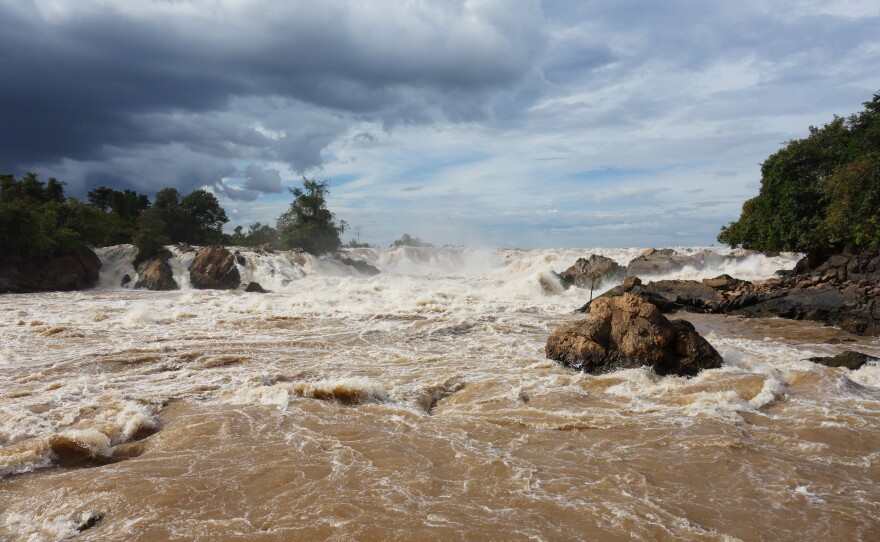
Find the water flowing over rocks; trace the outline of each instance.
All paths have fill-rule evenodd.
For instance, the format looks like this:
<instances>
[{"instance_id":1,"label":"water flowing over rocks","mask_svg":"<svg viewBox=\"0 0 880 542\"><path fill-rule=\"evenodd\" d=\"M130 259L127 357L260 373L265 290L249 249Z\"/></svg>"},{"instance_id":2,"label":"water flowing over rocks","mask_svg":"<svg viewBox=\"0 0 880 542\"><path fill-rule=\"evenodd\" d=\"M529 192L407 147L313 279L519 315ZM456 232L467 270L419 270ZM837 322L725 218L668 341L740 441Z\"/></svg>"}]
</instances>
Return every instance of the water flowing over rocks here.
<instances>
[{"instance_id":1,"label":"water flowing over rocks","mask_svg":"<svg viewBox=\"0 0 880 542\"><path fill-rule=\"evenodd\" d=\"M240 285L241 280L234 255L223 246L203 247L197 251L190 270L190 274L193 287L200 289L235 289Z\"/></svg>"},{"instance_id":2,"label":"water flowing over rocks","mask_svg":"<svg viewBox=\"0 0 880 542\"><path fill-rule=\"evenodd\" d=\"M180 288L173 276L173 271L168 261L172 256L171 252L166 248L162 248L153 256L137 265L138 279L135 285L135 289L143 288L156 291L176 290Z\"/></svg>"},{"instance_id":3,"label":"water flowing over rocks","mask_svg":"<svg viewBox=\"0 0 880 542\"><path fill-rule=\"evenodd\" d=\"M601 374L620 369L648 366L661 375L693 376L703 369L720 367L723 358L686 320L669 321L656 306L633 294L625 293L616 297L604 297L593 301L589 319L558 328L548 339L545 349L546 356L563 364L591 374Z\"/></svg>"},{"instance_id":4,"label":"water flowing over rocks","mask_svg":"<svg viewBox=\"0 0 880 542\"><path fill-rule=\"evenodd\" d=\"M664 312L679 310L732 314L753 317L780 317L798 320L812 320L838 326L853 333L868 335L880 335L880 249L874 248L856 254L846 252L832 256L818 266L804 258L791 273L783 273L782 277L756 282L743 281L725 275L701 281L685 280L665 280L635 285L628 291L658 306ZM602 294L608 297L620 296L627 292L622 285ZM583 313L589 310L590 303L580 309Z\"/></svg>"},{"instance_id":5,"label":"water flowing over rocks","mask_svg":"<svg viewBox=\"0 0 880 542\"><path fill-rule=\"evenodd\" d=\"M849 350L833 356L821 357L815 357L807 358L812 362L821 364L830 367L844 367L851 370L858 370L863 366L876 358L864 353Z\"/></svg>"},{"instance_id":6,"label":"water flowing over rocks","mask_svg":"<svg viewBox=\"0 0 880 542\"><path fill-rule=\"evenodd\" d=\"M0 293L18 293L79 290L93 287L97 284L102 263L96 254L91 249L83 249L74 253L36 258L26 258L18 256L6 256L0 264Z\"/></svg>"}]
</instances>

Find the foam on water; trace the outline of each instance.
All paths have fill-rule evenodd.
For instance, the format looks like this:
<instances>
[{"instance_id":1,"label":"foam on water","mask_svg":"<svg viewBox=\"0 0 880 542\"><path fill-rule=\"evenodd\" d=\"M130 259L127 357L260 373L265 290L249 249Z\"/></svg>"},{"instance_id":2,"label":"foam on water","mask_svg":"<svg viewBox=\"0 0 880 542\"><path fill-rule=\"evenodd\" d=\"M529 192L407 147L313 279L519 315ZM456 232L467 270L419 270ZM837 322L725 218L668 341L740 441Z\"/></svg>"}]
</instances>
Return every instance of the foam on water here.
<instances>
[{"instance_id":1,"label":"foam on water","mask_svg":"<svg viewBox=\"0 0 880 542\"><path fill-rule=\"evenodd\" d=\"M380 275L364 276L340 261L291 252L266 253L239 247L241 282L258 281L270 294L193 290L187 278L194 253L171 247L175 278L183 291L151 292L120 288L122 275L134 273L132 247L104 248L101 285L93 291L0 297L0 311L13 324L0 327L0 473L17 498L0 505L0 539L61 539L78 526L81 513L111 507L116 515L99 525L105 538L224 536L228 518L246 515L253 525L237 524L243 538L271 531L281 539L329 538L337 528L350 538L375 536L369 524L401 525L398 537L425 535L425 524L443 534L488 538L519 533L543 539L570 537L572 527L605 529L612 539L641 538L730 539L727 530L743 538L742 522L705 511L694 499L761 516L772 537L774 514L794 514L786 520L797 524L798 505L827 524L821 535L846 522L870 524L872 491L864 473L878 464L877 446L859 440L880 418L880 368L874 363L856 371L827 368L804 360L850 346L824 344L818 339L787 340L773 320L760 322L753 333L731 332L728 319L704 315L703 333L724 357L724 365L691 378L662 377L641 368L590 377L544 359L543 345L554 326L582 317L570 312L588 299L588 290L563 289L553 274L596 252L626 264L642 249L607 250L350 249L342 255L379 267ZM723 251L714 268L682 270L677 276L704 277L725 273L756 281L795 264L796 255L773 257ZM124 511L128 499L142 499L114 477L142 487L174 487L187 509L176 515L166 502L143 493L153 508ZM101 498L65 485L46 466L105 465L75 472L110 493ZM69 493L70 507L60 507L55 491L29 497L52 502L30 513L23 497L45 480ZM253 504L268 499L298 512L292 520ZM204 487L223 492L224 499L204 500ZM777 510L768 505L778 499L802 499ZM863 340L856 348L880 352L880 345ZM211 472L210 480L179 474ZM854 496L849 509L839 495ZM279 529L312 528L307 534ZM167 524L174 532L149 530Z\"/></svg>"}]
</instances>

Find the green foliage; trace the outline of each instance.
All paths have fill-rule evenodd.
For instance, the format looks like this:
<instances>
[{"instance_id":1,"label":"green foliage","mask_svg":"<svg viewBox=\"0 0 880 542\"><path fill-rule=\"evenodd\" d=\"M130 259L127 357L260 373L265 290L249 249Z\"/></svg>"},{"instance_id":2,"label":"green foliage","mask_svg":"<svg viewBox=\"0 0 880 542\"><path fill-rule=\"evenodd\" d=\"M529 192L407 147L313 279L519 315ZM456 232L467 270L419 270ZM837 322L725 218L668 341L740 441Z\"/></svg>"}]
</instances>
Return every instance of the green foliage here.
<instances>
[{"instance_id":1,"label":"green foliage","mask_svg":"<svg viewBox=\"0 0 880 542\"><path fill-rule=\"evenodd\" d=\"M346 226L344 222L336 223L334 214L326 208L326 197L329 192L329 181L319 181L303 177L303 188L291 188L290 191L294 197L289 209L278 218L277 229L280 244L284 248L299 248L316 255L337 250L341 244L340 236L344 231Z\"/></svg>"},{"instance_id":2,"label":"green foliage","mask_svg":"<svg viewBox=\"0 0 880 542\"><path fill-rule=\"evenodd\" d=\"M402 237L394 241L391 246L394 247L400 246L417 247L433 247L434 245L426 242L417 237L412 237L408 234L404 234Z\"/></svg>"},{"instance_id":3,"label":"green foliage","mask_svg":"<svg viewBox=\"0 0 880 542\"><path fill-rule=\"evenodd\" d=\"M240 246L247 246L252 247L277 242L278 237L277 230L267 224L263 224L258 221L249 226L246 234L242 226L238 226L234 229L234 233L230 239L229 244Z\"/></svg>"},{"instance_id":4,"label":"green foliage","mask_svg":"<svg viewBox=\"0 0 880 542\"><path fill-rule=\"evenodd\" d=\"M220 244L223 240L222 225L229 220L215 196L206 190L195 190L183 198L175 188L164 188L157 193L153 205L141 213L137 221L137 230L132 239L133 244L139 248L139 259L147 258L164 245L181 242L198 245Z\"/></svg>"},{"instance_id":5,"label":"green foliage","mask_svg":"<svg viewBox=\"0 0 880 542\"><path fill-rule=\"evenodd\" d=\"M374 248L370 243L363 243L352 237L348 243L343 246L346 248Z\"/></svg>"},{"instance_id":6,"label":"green foliage","mask_svg":"<svg viewBox=\"0 0 880 542\"><path fill-rule=\"evenodd\" d=\"M808 138L791 141L762 164L761 187L758 196L744 202L740 219L721 229L718 240L727 245L767 251L795 251L813 253L850 246L861 247L880 245L880 116L880 93L876 93L862 112L845 119L837 117L821 128L811 127Z\"/></svg>"},{"instance_id":7,"label":"green foliage","mask_svg":"<svg viewBox=\"0 0 880 542\"><path fill-rule=\"evenodd\" d=\"M0 254L37 257L52 253L69 253L80 249L93 241L95 226L84 214L83 205L74 199L65 202L62 183L53 178L44 184L34 173L28 173L18 180L10 175L0 175Z\"/></svg>"}]
</instances>

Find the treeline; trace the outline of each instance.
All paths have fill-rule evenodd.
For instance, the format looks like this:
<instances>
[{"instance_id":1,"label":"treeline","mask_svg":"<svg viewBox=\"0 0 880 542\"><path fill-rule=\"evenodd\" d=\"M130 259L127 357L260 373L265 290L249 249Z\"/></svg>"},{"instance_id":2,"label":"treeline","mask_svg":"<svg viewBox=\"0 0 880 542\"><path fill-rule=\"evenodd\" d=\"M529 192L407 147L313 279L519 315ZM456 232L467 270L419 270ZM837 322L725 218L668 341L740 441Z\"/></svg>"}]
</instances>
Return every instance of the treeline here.
<instances>
[{"instance_id":1,"label":"treeline","mask_svg":"<svg viewBox=\"0 0 880 542\"><path fill-rule=\"evenodd\" d=\"M152 253L160 246L174 242L198 244L218 243L222 241L222 227L228 220L224 211L214 195L204 190L196 190L185 196L172 188L161 189L152 204L147 196L130 190L119 191L108 187L99 187L88 192L88 203L64 195L64 183L52 178L43 183L34 173L29 173L16 180L12 175L0 175L0 254L28 257L70 253L86 247L104 246L123 243L133 243L144 253Z\"/></svg>"},{"instance_id":2,"label":"treeline","mask_svg":"<svg viewBox=\"0 0 880 542\"><path fill-rule=\"evenodd\" d=\"M159 191L152 202L146 195L129 190L120 191L107 187L99 187L87 192L88 203L64 195L64 183L52 178L44 182L31 172L18 179L10 175L0 175L0 255L15 255L32 258L53 254L71 253L84 248L131 243L139 248L139 260L150 256L163 246L174 243L201 245L217 244L251 246L270 244L283 248L299 248L315 254L334 251L341 246L340 236L347 226L344 221L336 222L335 217L326 207L326 197L329 192L329 182L303 178L303 187L289 189L294 197L289 209L278 218L275 228L257 221L246 230L239 225L232 235L222 233L222 227L229 219L213 193L200 189L184 195L173 188L165 188ZM353 240L351 245L363 246Z\"/></svg>"},{"instance_id":3,"label":"treeline","mask_svg":"<svg viewBox=\"0 0 880 542\"><path fill-rule=\"evenodd\" d=\"M728 245L766 251L794 251L812 254L825 253L849 247L860 248L880 245L880 93L876 93L871 101L864 103L866 109L847 118L838 117L821 128L811 127L807 138L792 141L761 164L761 187L758 196L744 202L740 219L721 229L718 240Z\"/></svg>"}]
</instances>

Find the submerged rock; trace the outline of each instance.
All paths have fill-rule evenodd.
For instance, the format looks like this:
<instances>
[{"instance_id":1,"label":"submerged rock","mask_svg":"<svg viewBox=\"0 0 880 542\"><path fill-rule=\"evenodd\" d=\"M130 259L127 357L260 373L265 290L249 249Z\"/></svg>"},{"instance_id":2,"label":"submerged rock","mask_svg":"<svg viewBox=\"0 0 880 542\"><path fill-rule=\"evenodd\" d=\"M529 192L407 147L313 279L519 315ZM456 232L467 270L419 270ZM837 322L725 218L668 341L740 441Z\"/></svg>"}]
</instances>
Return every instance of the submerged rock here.
<instances>
[{"instance_id":1,"label":"submerged rock","mask_svg":"<svg viewBox=\"0 0 880 542\"><path fill-rule=\"evenodd\" d=\"M255 282L250 282L244 288L244 292L261 293L268 293L259 283Z\"/></svg>"},{"instance_id":2,"label":"submerged rock","mask_svg":"<svg viewBox=\"0 0 880 542\"><path fill-rule=\"evenodd\" d=\"M144 261L138 264L137 268L138 274L138 280L134 287L137 289L143 288L158 291L178 290L179 286L173 277L173 271L167 261L173 256L168 249L162 248L156 254Z\"/></svg>"},{"instance_id":3,"label":"submerged rock","mask_svg":"<svg viewBox=\"0 0 880 542\"><path fill-rule=\"evenodd\" d=\"M562 273L558 275L561 283L566 288L573 286L584 288L591 288L597 286L605 281L620 281L626 276L626 269L611 259L600 255L592 254L587 258L579 258L575 263Z\"/></svg>"},{"instance_id":4,"label":"submerged rock","mask_svg":"<svg viewBox=\"0 0 880 542\"><path fill-rule=\"evenodd\" d=\"M817 357L807 358L812 362L817 363L831 367L845 367L851 370L857 370L867 363L878 358L866 354L854 351L846 351L835 356L823 357Z\"/></svg>"},{"instance_id":5,"label":"submerged rock","mask_svg":"<svg viewBox=\"0 0 880 542\"><path fill-rule=\"evenodd\" d=\"M69 254L47 256L35 258L7 255L0 262L0 293L19 293L53 291L66 291L79 290L93 287L97 284L102 263L96 254L90 249L86 248Z\"/></svg>"},{"instance_id":6,"label":"submerged rock","mask_svg":"<svg viewBox=\"0 0 880 542\"><path fill-rule=\"evenodd\" d=\"M233 254L223 247L219 246L202 247L197 251L190 270L192 286L199 289L236 289L241 283L240 275Z\"/></svg>"},{"instance_id":7,"label":"submerged rock","mask_svg":"<svg viewBox=\"0 0 880 542\"><path fill-rule=\"evenodd\" d=\"M598 298L592 302L589 319L559 327L548 339L545 349L546 357L591 374L600 374L620 369L648 366L661 375L673 374L691 377L703 369L721 367L722 357L686 320L669 321L657 307L636 295L625 293L621 296Z\"/></svg>"}]
</instances>

